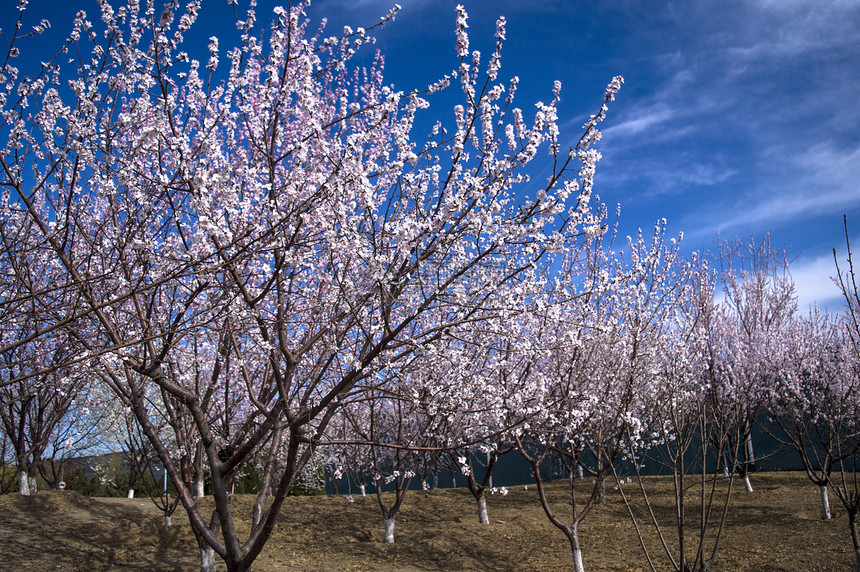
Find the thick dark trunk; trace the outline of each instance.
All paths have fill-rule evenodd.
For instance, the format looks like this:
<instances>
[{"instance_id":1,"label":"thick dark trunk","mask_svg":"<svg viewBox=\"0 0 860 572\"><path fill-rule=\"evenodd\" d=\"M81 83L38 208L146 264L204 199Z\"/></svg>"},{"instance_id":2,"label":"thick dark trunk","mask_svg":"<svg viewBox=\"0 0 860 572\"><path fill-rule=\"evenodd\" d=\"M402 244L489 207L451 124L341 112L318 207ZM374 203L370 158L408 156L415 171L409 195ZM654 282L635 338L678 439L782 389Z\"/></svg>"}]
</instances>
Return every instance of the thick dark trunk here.
<instances>
[{"instance_id":1,"label":"thick dark trunk","mask_svg":"<svg viewBox=\"0 0 860 572\"><path fill-rule=\"evenodd\" d=\"M849 524L855 556L855 572L860 572L860 532L858 532L858 527L856 517L858 512L854 511L855 512L849 512Z\"/></svg>"}]
</instances>

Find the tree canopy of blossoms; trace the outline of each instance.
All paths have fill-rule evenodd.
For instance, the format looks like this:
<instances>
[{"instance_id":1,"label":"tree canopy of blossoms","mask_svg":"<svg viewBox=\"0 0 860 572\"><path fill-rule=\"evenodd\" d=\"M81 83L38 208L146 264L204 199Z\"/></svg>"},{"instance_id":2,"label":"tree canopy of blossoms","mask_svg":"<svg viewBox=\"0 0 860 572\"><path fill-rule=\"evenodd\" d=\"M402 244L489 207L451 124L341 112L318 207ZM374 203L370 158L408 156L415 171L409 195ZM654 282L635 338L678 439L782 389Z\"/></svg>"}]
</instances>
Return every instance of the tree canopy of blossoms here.
<instances>
[{"instance_id":1,"label":"tree canopy of blossoms","mask_svg":"<svg viewBox=\"0 0 860 572\"><path fill-rule=\"evenodd\" d=\"M330 422L344 403L374 389L380 375L429 345L482 322L520 313L532 280L562 252L580 248L602 230L602 211L591 208L599 124L622 81L616 77L574 148L562 149L557 122L560 85L531 113L515 105L516 80L499 80L505 20L498 21L496 48L485 66L478 51L469 52L465 9L457 7L456 41L459 66L451 75L421 91L400 91L384 83L382 56L365 68L352 63L357 50L372 42L371 29L345 29L339 35L312 28L301 6L275 8L270 27L258 30L255 2L237 20L238 38L210 38L207 62L195 60L184 45L202 4L129 0L123 6L101 0L98 24L79 11L67 43L58 56L35 70L17 70L13 58L27 43L17 26L0 70L0 166L3 189L0 224L16 246L3 250L2 266L19 277L23 257L50 272L52 282L21 294L4 289L2 303L14 313L33 303L41 307L38 329L2 337L2 352L9 353L39 339L62 338L74 353L37 371L6 374L7 385L62 367L78 366L107 383L129 410L164 464L199 542L202 570L213 570L216 553L231 570L246 570L264 547L287 493ZM229 502L230 481L238 469L257 458L266 469L251 531L242 538L235 526ZM414 133L415 118L428 107L435 91L459 88L462 101L428 133ZM192 448L202 456L215 499L215 511L207 519L194 499ZM530 181L525 168L540 156L553 167L547 181ZM154 421L166 418L172 429L165 433ZM394 19L396 7L380 24Z\"/></svg>"}]
</instances>

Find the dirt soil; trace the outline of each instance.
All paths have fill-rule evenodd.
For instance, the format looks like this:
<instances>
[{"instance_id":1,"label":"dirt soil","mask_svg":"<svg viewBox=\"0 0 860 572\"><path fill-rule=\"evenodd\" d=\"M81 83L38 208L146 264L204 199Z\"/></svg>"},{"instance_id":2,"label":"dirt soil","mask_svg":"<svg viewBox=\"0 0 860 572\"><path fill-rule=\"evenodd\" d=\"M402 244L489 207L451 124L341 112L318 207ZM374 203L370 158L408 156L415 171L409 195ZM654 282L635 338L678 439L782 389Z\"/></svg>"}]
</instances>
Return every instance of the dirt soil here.
<instances>
[{"instance_id":1,"label":"dirt soil","mask_svg":"<svg viewBox=\"0 0 860 572\"><path fill-rule=\"evenodd\" d=\"M426 571L431 570L571 570L572 564L569 542L545 517L534 487L513 486L507 496L488 496L490 525L478 524L475 503L467 489L409 492L395 527L396 544L384 545L381 515L375 497L290 497L271 539L252 569L257 571L298 570ZM30 498L13 494L0 497L0 570L98 570L181 571L199 569L198 554L188 521L180 506L169 528L150 499L87 498L73 492L40 492ZM818 491L800 472L753 474L754 493L747 493L735 482L728 520L714 569L721 571L830 571L853 570L853 554L845 512L833 494L834 520L822 521L819 516ZM607 487L607 503L590 513L580 528L585 568L590 571L632 571L649 569L628 512L613 481ZM674 546L676 536L671 527L671 480L660 477L648 481L649 496ZM653 524L640 523L658 571L672 569L655 536ZM561 481L551 485L551 497L558 502L558 515L566 517L570 515L568 483ZM254 496L237 494L233 499L235 513L246 518L239 528L247 535ZM636 492L631 482L623 489L632 495ZM698 491L691 489L691 505ZM211 499L202 499L202 504L211 506ZM641 505L633 510L644 516Z\"/></svg>"}]
</instances>

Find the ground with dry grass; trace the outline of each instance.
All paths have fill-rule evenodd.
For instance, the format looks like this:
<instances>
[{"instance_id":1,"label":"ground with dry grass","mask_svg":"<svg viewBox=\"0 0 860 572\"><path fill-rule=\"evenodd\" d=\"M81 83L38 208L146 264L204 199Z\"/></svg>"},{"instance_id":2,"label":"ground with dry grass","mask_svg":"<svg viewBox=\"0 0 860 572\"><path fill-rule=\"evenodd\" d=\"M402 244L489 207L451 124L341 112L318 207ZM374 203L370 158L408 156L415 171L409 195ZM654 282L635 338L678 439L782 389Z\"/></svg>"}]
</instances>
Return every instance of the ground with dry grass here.
<instances>
[{"instance_id":1,"label":"ground with dry grass","mask_svg":"<svg viewBox=\"0 0 860 572\"><path fill-rule=\"evenodd\" d=\"M382 544L383 526L375 497L297 497L289 497L274 533L253 570L570 570L570 547L562 533L548 522L539 504L535 488L513 487L507 496L492 495L488 502L491 525L479 525L474 501L466 489L410 491L397 522L395 545ZM173 516L173 525L168 528L150 500L87 498L73 492L41 492L32 497L0 496L0 570L198 570L196 545L181 507ZM846 516L834 497L835 519L820 521L817 490L800 472L754 474L755 493L747 493L736 483L715 569L726 571L833 571L853 569L853 557ZM581 535L586 569L592 571L648 570L638 538L616 488L610 482L606 505L597 507L582 524ZM672 504L669 478L649 478L649 495L664 523L671 525ZM236 495L232 501L246 531L249 525L253 496ZM657 559L657 570L670 569L650 526L644 525L648 549ZM559 503L559 515L570 514L562 503L569 497L565 481L551 485L551 497ZM625 491L636 492L627 484Z\"/></svg>"}]
</instances>

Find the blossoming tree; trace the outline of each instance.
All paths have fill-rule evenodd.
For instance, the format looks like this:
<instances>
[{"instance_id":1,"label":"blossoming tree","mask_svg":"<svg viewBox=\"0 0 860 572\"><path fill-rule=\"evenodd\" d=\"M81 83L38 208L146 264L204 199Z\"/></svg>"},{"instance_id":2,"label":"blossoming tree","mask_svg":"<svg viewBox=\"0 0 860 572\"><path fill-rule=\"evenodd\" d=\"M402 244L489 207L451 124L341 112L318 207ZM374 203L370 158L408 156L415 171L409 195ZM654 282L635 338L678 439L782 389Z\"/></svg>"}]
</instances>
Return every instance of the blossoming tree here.
<instances>
[{"instance_id":1,"label":"blossoming tree","mask_svg":"<svg viewBox=\"0 0 860 572\"><path fill-rule=\"evenodd\" d=\"M847 360L855 365L851 369L852 378L849 378L849 385L856 384L858 375L857 360L860 355L860 291L848 231L847 216L844 220L847 251L847 260L843 260L841 265L835 248L833 254L837 272L835 280L842 292L846 305L846 310L842 317L842 323L847 340L847 349L853 359ZM855 571L860 572L860 525L858 525L858 514L860 514L860 477L858 473L858 457L856 452L851 455L846 455L839 461L839 476L831 481L836 494L847 513L855 558ZM856 391L845 404L856 409L847 419L844 429L854 435L858 432L857 418L860 413L856 408L860 405ZM837 449L841 453L850 450L850 442L848 447Z\"/></svg>"},{"instance_id":2,"label":"blossoming tree","mask_svg":"<svg viewBox=\"0 0 860 572\"><path fill-rule=\"evenodd\" d=\"M736 239L721 245L721 279L724 291L723 312L715 347L713 411L720 434L738 438L726 449L728 469L739 473L748 492L754 491L748 473L755 463L752 435L759 415L764 409L768 392L775 384L785 356L785 346L782 342L794 318L797 306L794 284L789 274L784 252L773 248L767 235L762 241L743 242Z\"/></svg>"},{"instance_id":3,"label":"blossoming tree","mask_svg":"<svg viewBox=\"0 0 860 572\"><path fill-rule=\"evenodd\" d=\"M770 410L779 431L774 434L785 446L796 451L810 480L819 487L822 519L827 520L831 518L828 488L835 468L854 457L860 450L860 438L854 428L858 410L858 395L860 379L856 374L857 358L843 320L822 313L816 307L805 317L796 319L784 337L787 353L778 383L772 389Z\"/></svg>"},{"instance_id":4,"label":"blossoming tree","mask_svg":"<svg viewBox=\"0 0 860 572\"><path fill-rule=\"evenodd\" d=\"M255 4L237 22L239 37L224 44L212 37L205 64L189 56L184 43L201 6L194 0L181 12L177 2L115 5L103 0L98 27L79 12L67 45L71 65L54 60L25 76L4 58L0 124L3 197L0 221L22 216L32 228L32 241L59 276L58 287L76 302L70 315L49 314L37 337L62 331L85 353L82 358L125 400L172 480L199 544L202 570L213 570L216 553L230 570L247 570L265 544L291 486L344 399L383 368L391 368L459 324L480 322L519 304L504 294L534 266L551 263L553 254L574 246L591 213L591 183L598 155L593 146L606 106L590 120L574 150L561 149L556 121L559 85L529 120L513 102L517 81L498 81L504 22L499 21L496 49L483 69L479 52L469 52L465 9L457 8L457 72L421 92L400 92L383 83L381 58L361 72L350 61L358 49L372 40L367 29L347 29L335 36L311 32L301 7L276 8L270 29L257 32ZM151 406L180 410L200 442L215 501L215 512L207 520L183 474L182 461L190 452L173 451L151 421ZM240 538L229 504L230 475L254 459L281 455L284 470L257 497L258 511L249 535ZM241 401L243 430L228 436L214 411L230 409L217 393L195 384L197 370L185 364L196 340L215 338L209 381L229 356L234 365L229 401ZM413 135L413 123L434 92L457 83L464 99L427 137ZM539 184L530 184L525 167L548 148L551 176ZM151 405L145 398L154 386L161 402ZM618 78L608 87L607 102L621 85ZM7 56L19 50L14 37Z\"/></svg>"}]
</instances>

